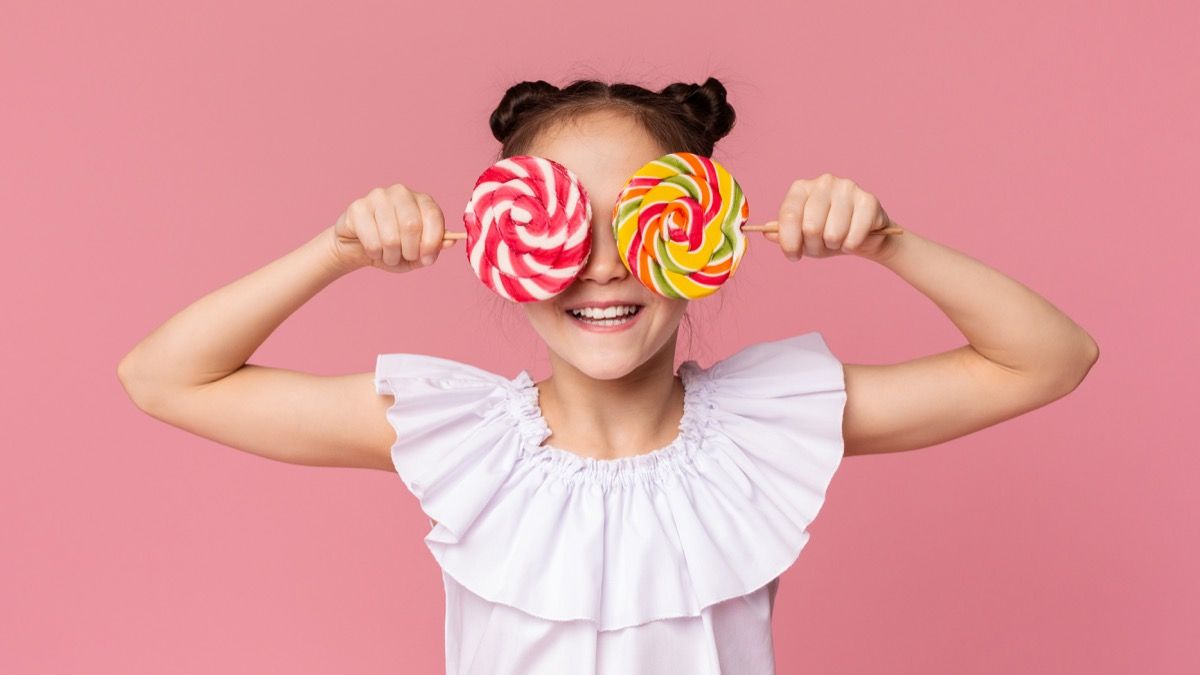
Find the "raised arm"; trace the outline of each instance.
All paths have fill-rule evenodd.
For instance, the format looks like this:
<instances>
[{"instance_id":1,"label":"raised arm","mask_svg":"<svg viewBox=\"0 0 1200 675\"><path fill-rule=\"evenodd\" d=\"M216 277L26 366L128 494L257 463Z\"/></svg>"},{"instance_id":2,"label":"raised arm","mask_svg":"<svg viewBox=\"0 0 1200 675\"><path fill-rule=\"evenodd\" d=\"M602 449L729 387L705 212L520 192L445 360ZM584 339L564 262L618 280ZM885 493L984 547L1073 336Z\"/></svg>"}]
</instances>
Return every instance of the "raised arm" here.
<instances>
[{"instance_id":1,"label":"raised arm","mask_svg":"<svg viewBox=\"0 0 1200 675\"><path fill-rule=\"evenodd\" d=\"M400 273L435 263L440 251L455 241L443 242L444 227L441 212L431 198L397 184L385 190L378 188L351 204L335 224L288 254L190 304L143 339L119 362L118 377L135 405L156 419L228 446L274 460L303 465L371 468L392 471L390 448L396 438L384 414L393 399L376 394L371 372L333 376L324 376L247 363L251 355L284 320L326 286L350 271L369 266Z\"/></svg>"},{"instance_id":2,"label":"raised arm","mask_svg":"<svg viewBox=\"0 0 1200 675\"><path fill-rule=\"evenodd\" d=\"M966 337L968 345L895 364L873 365L843 364L847 397L843 420L844 451L847 456L918 449L954 439L1037 408L1071 392L1081 382L1100 355L1095 341L1075 322L1034 291L973 258L907 230L898 235L882 235L876 231L893 225L877 199L850 180L826 174L812 180L795 180L782 203L777 233L764 233L766 239L777 242L789 260L853 254L884 265L934 302Z\"/></svg>"},{"instance_id":3,"label":"raised arm","mask_svg":"<svg viewBox=\"0 0 1200 675\"><path fill-rule=\"evenodd\" d=\"M979 261L953 249L907 231L893 240L878 261L931 299L962 332L970 344L896 364L878 365L844 364L848 400L844 417L845 451L847 455L904 451L927 447L974 432L1042 406L1071 392L1084 378L1100 355L1097 344L1083 329L1039 294Z\"/></svg>"}]
</instances>

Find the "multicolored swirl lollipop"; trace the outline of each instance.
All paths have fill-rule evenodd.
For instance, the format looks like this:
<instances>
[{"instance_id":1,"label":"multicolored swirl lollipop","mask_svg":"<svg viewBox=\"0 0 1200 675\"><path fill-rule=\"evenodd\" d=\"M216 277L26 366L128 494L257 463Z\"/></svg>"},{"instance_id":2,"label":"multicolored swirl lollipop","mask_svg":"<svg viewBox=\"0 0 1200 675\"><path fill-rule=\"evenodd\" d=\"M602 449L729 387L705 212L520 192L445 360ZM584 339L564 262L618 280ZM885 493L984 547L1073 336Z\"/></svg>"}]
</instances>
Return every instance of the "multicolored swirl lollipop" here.
<instances>
[{"instance_id":1,"label":"multicolored swirl lollipop","mask_svg":"<svg viewBox=\"0 0 1200 675\"><path fill-rule=\"evenodd\" d=\"M749 215L748 203L741 187L727 170L711 158L688 152L674 152L662 156L642 166L626 184L616 201L613 212L613 228L623 263L644 286L664 296L691 299L703 297L717 291L735 272L747 249L747 238L741 229Z\"/></svg>"},{"instance_id":2,"label":"multicolored swirl lollipop","mask_svg":"<svg viewBox=\"0 0 1200 675\"><path fill-rule=\"evenodd\" d=\"M519 155L498 160L480 175L465 209L466 251L471 268L483 283L502 297L520 303L544 300L554 296L571 284L586 263L591 251L590 227L592 212L588 194L576 175L560 163L541 157Z\"/></svg>"}]
</instances>

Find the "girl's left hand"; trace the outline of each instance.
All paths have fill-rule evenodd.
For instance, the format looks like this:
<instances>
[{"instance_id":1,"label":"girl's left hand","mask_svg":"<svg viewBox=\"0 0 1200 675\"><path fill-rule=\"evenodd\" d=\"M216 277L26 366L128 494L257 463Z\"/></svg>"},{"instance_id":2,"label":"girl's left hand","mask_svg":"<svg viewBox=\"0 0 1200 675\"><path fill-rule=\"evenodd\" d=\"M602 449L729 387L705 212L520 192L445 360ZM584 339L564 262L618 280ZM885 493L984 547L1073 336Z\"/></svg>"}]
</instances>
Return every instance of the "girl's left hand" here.
<instances>
[{"instance_id":1,"label":"girl's left hand","mask_svg":"<svg viewBox=\"0 0 1200 675\"><path fill-rule=\"evenodd\" d=\"M892 225L878 199L858 186L851 180L826 173L813 180L796 180L788 190L779 213L778 228L778 232L763 232L767 239L778 243L786 257L794 262L804 255L821 258L848 253L871 259L879 259L892 245L893 236L870 233Z\"/></svg>"}]
</instances>

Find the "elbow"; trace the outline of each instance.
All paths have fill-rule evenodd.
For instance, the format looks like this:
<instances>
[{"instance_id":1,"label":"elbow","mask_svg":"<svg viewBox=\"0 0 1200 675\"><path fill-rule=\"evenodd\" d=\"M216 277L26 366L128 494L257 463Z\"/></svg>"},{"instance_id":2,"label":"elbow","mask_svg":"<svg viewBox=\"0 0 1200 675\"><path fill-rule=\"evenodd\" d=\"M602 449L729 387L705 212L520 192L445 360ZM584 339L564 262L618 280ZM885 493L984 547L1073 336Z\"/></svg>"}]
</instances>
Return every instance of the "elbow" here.
<instances>
[{"instance_id":1,"label":"elbow","mask_svg":"<svg viewBox=\"0 0 1200 675\"><path fill-rule=\"evenodd\" d=\"M1089 335L1085 335L1086 339L1086 343L1084 352L1085 360L1084 376L1089 372L1092 367L1098 360L1100 353L1098 345L1094 339Z\"/></svg>"},{"instance_id":2,"label":"elbow","mask_svg":"<svg viewBox=\"0 0 1200 675\"><path fill-rule=\"evenodd\" d=\"M1080 383L1085 378L1099 358L1100 353L1098 343L1089 335L1085 334L1086 340L1084 352L1084 362L1081 373L1079 377Z\"/></svg>"},{"instance_id":3,"label":"elbow","mask_svg":"<svg viewBox=\"0 0 1200 675\"><path fill-rule=\"evenodd\" d=\"M145 410L144 403L145 397L141 389L137 386L133 377L129 373L128 367L123 360L117 370L117 378L127 396L134 405L140 409Z\"/></svg>"},{"instance_id":4,"label":"elbow","mask_svg":"<svg viewBox=\"0 0 1200 675\"><path fill-rule=\"evenodd\" d=\"M132 399L134 398L132 382L134 381L133 376L133 368L130 357L128 354L121 359L117 365L116 372L117 379L126 393Z\"/></svg>"},{"instance_id":5,"label":"elbow","mask_svg":"<svg viewBox=\"0 0 1200 675\"><path fill-rule=\"evenodd\" d=\"M146 379L140 376L136 361L132 359L131 355L127 355L117 364L117 379L133 404L142 411L148 412L154 400L150 387L146 385Z\"/></svg>"},{"instance_id":6,"label":"elbow","mask_svg":"<svg viewBox=\"0 0 1200 675\"><path fill-rule=\"evenodd\" d=\"M1079 350L1079 364L1077 368L1079 381L1083 380L1094 365L1098 360L1100 353L1098 345L1094 338L1089 334L1083 331L1082 340L1082 345Z\"/></svg>"},{"instance_id":7,"label":"elbow","mask_svg":"<svg viewBox=\"0 0 1200 675\"><path fill-rule=\"evenodd\" d=\"M1083 382L1098 359L1100 354L1098 344L1090 335L1084 333L1080 346L1074 350L1057 376L1054 384L1059 396L1064 396L1073 391Z\"/></svg>"}]
</instances>

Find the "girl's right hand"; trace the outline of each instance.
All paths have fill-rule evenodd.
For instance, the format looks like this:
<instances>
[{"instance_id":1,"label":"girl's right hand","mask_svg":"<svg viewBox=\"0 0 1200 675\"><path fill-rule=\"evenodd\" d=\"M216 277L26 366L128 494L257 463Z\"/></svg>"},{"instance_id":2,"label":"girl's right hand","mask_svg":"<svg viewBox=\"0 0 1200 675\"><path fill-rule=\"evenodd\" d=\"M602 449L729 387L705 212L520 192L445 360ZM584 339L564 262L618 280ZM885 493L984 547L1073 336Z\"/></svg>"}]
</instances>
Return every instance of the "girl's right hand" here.
<instances>
[{"instance_id":1,"label":"girl's right hand","mask_svg":"<svg viewBox=\"0 0 1200 675\"><path fill-rule=\"evenodd\" d=\"M349 269L372 266L391 272L406 272L433 264L442 250L454 245L457 240L442 240L445 229L442 211L429 195L413 191L399 183L386 188L376 187L363 197L352 202L334 225L334 255L338 263Z\"/></svg>"}]
</instances>

